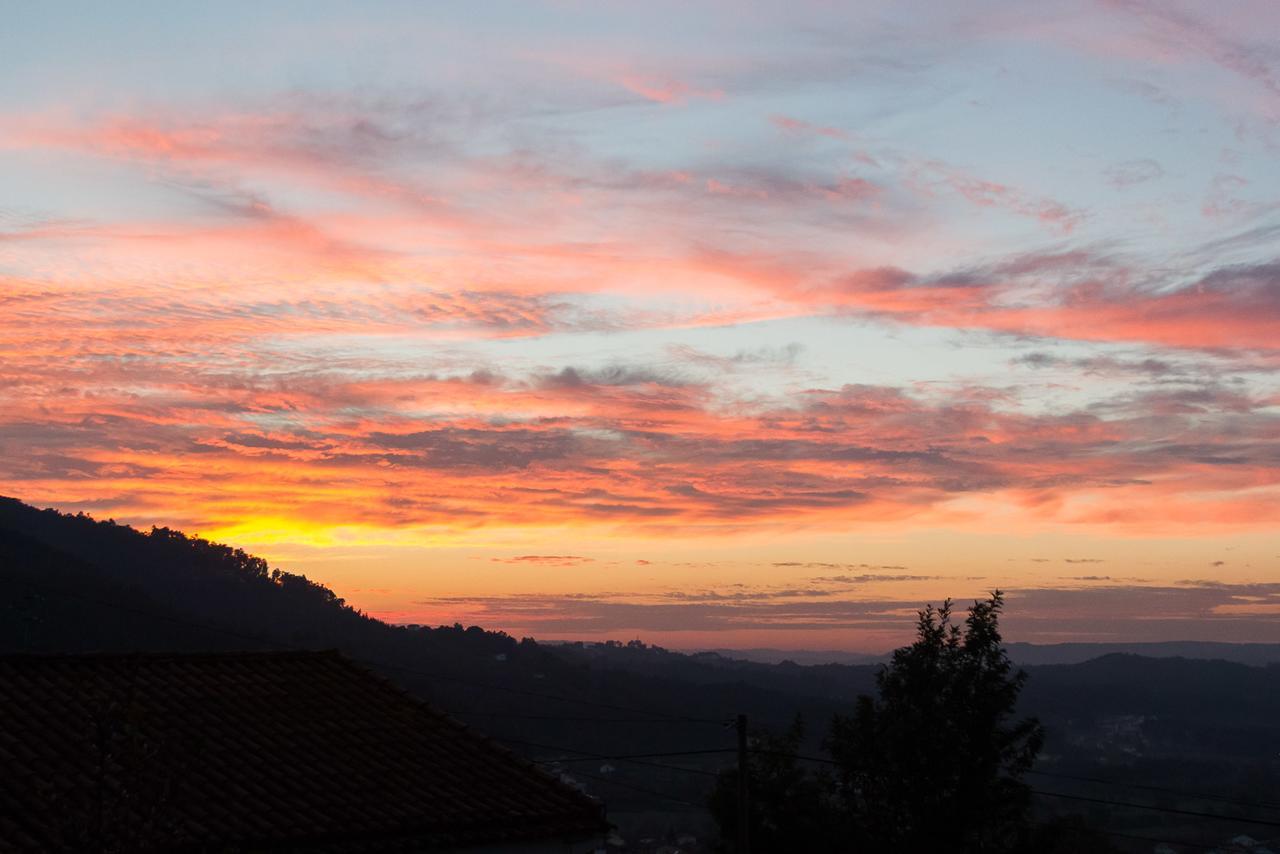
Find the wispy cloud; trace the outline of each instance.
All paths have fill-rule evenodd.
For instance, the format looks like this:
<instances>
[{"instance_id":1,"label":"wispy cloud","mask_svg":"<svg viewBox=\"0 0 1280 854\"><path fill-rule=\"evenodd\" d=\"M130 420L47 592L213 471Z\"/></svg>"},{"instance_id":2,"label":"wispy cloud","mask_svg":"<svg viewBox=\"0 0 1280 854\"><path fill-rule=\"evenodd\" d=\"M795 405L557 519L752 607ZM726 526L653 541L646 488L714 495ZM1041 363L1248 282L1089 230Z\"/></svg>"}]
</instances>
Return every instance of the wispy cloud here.
<instances>
[{"instance_id":1,"label":"wispy cloud","mask_svg":"<svg viewBox=\"0 0 1280 854\"><path fill-rule=\"evenodd\" d=\"M977 531L1062 571L1066 561L1101 560L1118 580L1138 575L1115 538L1256 537L1275 528L1280 297L1274 153L1280 138L1279 66L1265 36L1276 12L1264 1L1212 16L1185 5L1122 1L954 8L925 20L888 6L721 7L532 5L481 21L464 7L316 11L299 39L296 20L229 14L198 24L207 38L191 45L188 12L137 22L105 14L69 22L35 9L10 29L0 134L0 490L49 503L216 532L241 542L499 542L468 567L516 576L521 568L584 576L613 559L657 577L674 566L665 550L733 545L749 535L812 545L796 564L773 552L755 571L809 576L750 598L706 584L624 607L674 623L696 605L708 627L809 597L790 617L795 626L900 620L896 596L879 612L833 612L841 585L935 583L917 556L843 559L832 539L867 532ZM622 538L646 557L604 557L583 543ZM1065 528L1096 539L1067 550L1036 539ZM238 58L216 81L200 56ZM1213 571L1240 581L1251 568L1234 559Z\"/></svg>"},{"instance_id":2,"label":"wispy cloud","mask_svg":"<svg viewBox=\"0 0 1280 854\"><path fill-rule=\"evenodd\" d=\"M796 590L714 591L676 598L627 594L592 596L521 595L492 597L451 597L418 602L424 608L446 607L483 623L512 625L546 639L560 634L625 635L678 631L710 635L754 631L757 637L800 630L849 633L881 643L880 650L909 639L920 601L889 598L830 598L825 591ZM1141 641L1174 637L1280 640L1273 616L1280 603L1280 584L1220 584L1148 585L1091 583L1068 587L1025 587L1008 590L1007 633L1012 640L1052 643L1068 638L1107 642ZM964 591L958 600L983 593Z\"/></svg>"},{"instance_id":3,"label":"wispy cloud","mask_svg":"<svg viewBox=\"0 0 1280 854\"><path fill-rule=\"evenodd\" d=\"M520 555L508 558L490 558L495 562L514 564L538 565L572 567L594 562L593 558L575 555Z\"/></svg>"}]
</instances>

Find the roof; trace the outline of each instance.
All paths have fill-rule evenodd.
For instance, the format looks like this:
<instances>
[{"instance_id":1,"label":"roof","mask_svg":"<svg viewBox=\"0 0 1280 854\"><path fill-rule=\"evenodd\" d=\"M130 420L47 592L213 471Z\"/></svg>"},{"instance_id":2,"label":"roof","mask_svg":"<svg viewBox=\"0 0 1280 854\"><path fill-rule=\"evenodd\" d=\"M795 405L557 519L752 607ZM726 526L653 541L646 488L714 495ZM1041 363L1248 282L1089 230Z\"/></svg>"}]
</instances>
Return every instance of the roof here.
<instances>
[{"instance_id":1,"label":"roof","mask_svg":"<svg viewBox=\"0 0 1280 854\"><path fill-rule=\"evenodd\" d=\"M0 851L115 850L231 848L382 851L580 838L606 830L600 804L444 714L406 694L332 651L181 655L0 656Z\"/></svg>"}]
</instances>

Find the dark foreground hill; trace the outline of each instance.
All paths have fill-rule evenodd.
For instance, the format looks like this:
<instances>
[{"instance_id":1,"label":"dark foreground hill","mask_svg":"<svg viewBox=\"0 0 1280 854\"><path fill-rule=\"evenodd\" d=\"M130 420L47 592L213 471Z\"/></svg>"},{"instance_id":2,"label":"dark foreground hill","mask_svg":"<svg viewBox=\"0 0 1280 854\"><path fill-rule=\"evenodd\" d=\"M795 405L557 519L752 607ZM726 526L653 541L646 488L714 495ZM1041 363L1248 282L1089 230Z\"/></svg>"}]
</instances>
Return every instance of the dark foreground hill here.
<instances>
[{"instance_id":1,"label":"dark foreground hill","mask_svg":"<svg viewBox=\"0 0 1280 854\"><path fill-rule=\"evenodd\" d=\"M595 667L523 638L461 625L434 628L393 626L362 614L324 587L302 576L269 568L263 559L161 527L144 532L109 521L36 509L11 498L0 498L0 652L87 652L336 649L517 749L541 755L566 755L537 745L566 746L588 754L609 754L729 747L734 743L720 721L738 710L781 727L799 710L816 719L826 719L838 705L826 699L801 698L739 679L694 686L679 678ZM642 782L682 801L701 803L707 778L645 767ZM667 811L675 801L649 798L624 784L582 776L584 782L616 807L633 802Z\"/></svg>"},{"instance_id":2,"label":"dark foreground hill","mask_svg":"<svg viewBox=\"0 0 1280 854\"><path fill-rule=\"evenodd\" d=\"M240 551L159 527L146 533L112 522L33 508L13 499L0 499L0 652L34 652L337 649L535 758L565 760L557 766L609 801L614 817L631 812L635 832L707 827L697 813L712 779L707 773L732 762L732 752L704 754L651 763L614 760L619 754L730 749L734 738L721 722L734 713L747 713L753 723L780 731L799 713L808 721L808 750L819 753L830 716L850 708L856 695L872 691L877 665L769 663L743 661L717 653L685 655L638 643L543 645L475 627L395 627L364 615L321 585ZM1216 798L1280 804L1280 666L1115 654L1080 663L1030 666L1022 709L1043 719L1049 736L1039 782L1063 792L1115 800L1155 797L1166 807L1223 812L1236 808ZM1171 829L1169 815L1091 803L1092 818L1129 832ZM1260 827L1186 817L1180 831L1207 842L1222 840L1222 830L1259 833ZM1104 779L1112 787L1102 790L1078 778Z\"/></svg>"},{"instance_id":3,"label":"dark foreground hill","mask_svg":"<svg viewBox=\"0 0 1280 854\"><path fill-rule=\"evenodd\" d=\"M300 575L270 568L263 559L163 527L144 532L109 521L36 509L10 498L0 498L0 592L4 619L0 620L0 650L12 652L163 651L251 649L337 649L461 712L516 704L525 713L553 702L538 694L568 697L548 713L588 708L578 701L640 706L658 713L705 714L750 703L729 688L692 695L654 690L647 678L588 667L533 642L472 626L396 627L361 613L323 586Z\"/></svg>"}]
</instances>

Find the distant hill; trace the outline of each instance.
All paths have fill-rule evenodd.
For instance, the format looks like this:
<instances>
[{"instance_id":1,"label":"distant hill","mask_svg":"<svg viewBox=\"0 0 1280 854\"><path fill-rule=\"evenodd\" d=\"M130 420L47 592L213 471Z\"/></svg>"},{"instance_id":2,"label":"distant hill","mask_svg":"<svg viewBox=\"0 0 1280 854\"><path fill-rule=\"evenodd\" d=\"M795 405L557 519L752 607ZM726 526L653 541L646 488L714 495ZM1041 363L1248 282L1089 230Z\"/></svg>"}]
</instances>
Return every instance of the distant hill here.
<instances>
[{"instance_id":1,"label":"distant hill","mask_svg":"<svg viewBox=\"0 0 1280 854\"><path fill-rule=\"evenodd\" d=\"M525 694L540 693L553 683L557 694L594 701L606 696L656 708L669 696L668 709L684 710L690 701L673 691L647 691L642 679L599 678L529 640L519 641L500 632L458 625L435 628L393 626L358 612L327 588L300 575L270 568L262 558L161 527L144 532L109 521L37 509L11 498L0 498L0 652L170 651L248 649L337 649L461 714L521 699L525 711L562 711L573 704L543 702Z\"/></svg>"},{"instance_id":2,"label":"distant hill","mask_svg":"<svg viewBox=\"0 0 1280 854\"><path fill-rule=\"evenodd\" d=\"M1078 664L1104 656L1118 653L1154 658L1179 658L1226 661L1257 666L1280 663L1280 644L1185 641L1164 642L1108 643L1073 642L1052 644L1009 642L1006 647L1012 660L1022 666L1065 664ZM729 659L769 664L778 664L789 661L802 665L844 664L849 665L881 664L888 661L891 653L859 653L836 650L825 650L757 648L718 648L707 650L688 650L689 655L713 654Z\"/></svg>"},{"instance_id":3,"label":"distant hill","mask_svg":"<svg viewBox=\"0 0 1280 854\"><path fill-rule=\"evenodd\" d=\"M645 750L658 738L665 746L704 747L707 734L725 739L719 721L731 712L746 712L755 720L782 726L799 710L824 720L836 706L829 700L810 702L739 676L692 685L675 666L639 673L611 667L597 667L533 642L474 626L406 627L390 625L357 611L324 586L299 575L271 568L259 557L162 527L145 532L112 521L37 509L12 498L0 498L0 652L167 651L253 649L337 649L485 731L538 743L568 744L596 752ZM618 727L613 718L701 718L702 724L667 729L654 726ZM684 778L667 782L677 791L690 785Z\"/></svg>"},{"instance_id":4,"label":"distant hill","mask_svg":"<svg viewBox=\"0 0 1280 854\"><path fill-rule=\"evenodd\" d=\"M794 650L767 648L718 648L710 649L689 650L688 654L713 654L728 658L770 664L779 664L789 661L802 665L844 664L857 665L878 664L888 660L890 653L873 654L831 650L812 650L802 649Z\"/></svg>"},{"instance_id":5,"label":"distant hill","mask_svg":"<svg viewBox=\"0 0 1280 854\"><path fill-rule=\"evenodd\" d=\"M652 751L700 751L682 763L710 772L732 761L731 753L702 754L708 748L733 748L733 737L720 722L744 712L754 725L780 730L799 713L809 723L806 750L819 752L831 716L851 710L856 695L873 691L879 664L856 658L822 663L835 653L723 650L684 654L637 642L540 644L472 626L398 627L367 617L311 579L269 567L261 558L164 528L144 532L112 522L33 508L14 499L0 498L0 652L166 651L286 648L337 649L521 751L544 758L584 752L604 756ZM1280 785L1280 666L1275 645L1181 644L1010 644L1011 654L1029 673L1021 707L1045 721L1049 736L1043 768L1243 798ZM580 773L592 792L651 816L654 790L697 805L712 777L646 765L605 766L565 763L565 773Z\"/></svg>"},{"instance_id":6,"label":"distant hill","mask_svg":"<svg viewBox=\"0 0 1280 854\"><path fill-rule=\"evenodd\" d=\"M1179 658L1226 661L1256 666L1280 663L1280 644L1256 643L1233 643L1186 641L1123 643L1064 643L1045 645L1025 643L1008 643L1006 647L1012 659L1022 665L1078 664L1110 654L1124 654L1155 658Z\"/></svg>"},{"instance_id":7,"label":"distant hill","mask_svg":"<svg viewBox=\"0 0 1280 854\"><path fill-rule=\"evenodd\" d=\"M0 582L4 587L8 618L0 623L0 648L10 651L61 652L342 646L369 658L399 657L406 653L452 654L456 631L413 631L390 626L354 610L327 588L300 575L271 569L263 559L163 527L144 532L108 521L32 508L12 498L0 498ZM518 644L508 636L476 630L464 643L471 652L516 653Z\"/></svg>"}]
</instances>

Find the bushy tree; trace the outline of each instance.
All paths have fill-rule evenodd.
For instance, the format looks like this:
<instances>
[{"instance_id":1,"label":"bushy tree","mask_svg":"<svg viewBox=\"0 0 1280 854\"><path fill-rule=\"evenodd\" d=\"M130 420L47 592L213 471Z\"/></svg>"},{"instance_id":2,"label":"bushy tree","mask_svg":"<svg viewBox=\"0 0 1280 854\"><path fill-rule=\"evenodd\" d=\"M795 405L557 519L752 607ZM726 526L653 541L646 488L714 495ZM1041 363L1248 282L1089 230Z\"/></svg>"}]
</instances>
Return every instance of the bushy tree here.
<instances>
[{"instance_id":1,"label":"bushy tree","mask_svg":"<svg viewBox=\"0 0 1280 854\"><path fill-rule=\"evenodd\" d=\"M962 627L953 621L951 602L919 612L916 642L895 652L890 663L877 675L878 698L860 696L854 715L835 718L827 745L838 766L838 798L853 829L850 849L868 852L922 851L940 846L950 851L999 852L1016 850L1025 833L1030 791L1019 779L1031 767L1043 743L1043 729L1035 719L1015 719L1017 698L1027 675L1014 669L1003 648L998 623L1004 600L998 590L987 600L974 602Z\"/></svg>"}]
</instances>

